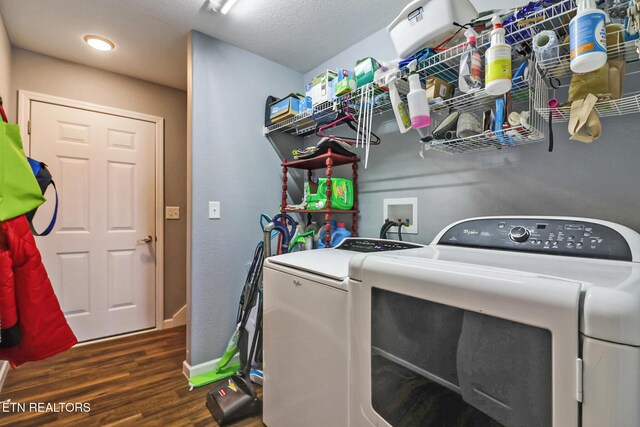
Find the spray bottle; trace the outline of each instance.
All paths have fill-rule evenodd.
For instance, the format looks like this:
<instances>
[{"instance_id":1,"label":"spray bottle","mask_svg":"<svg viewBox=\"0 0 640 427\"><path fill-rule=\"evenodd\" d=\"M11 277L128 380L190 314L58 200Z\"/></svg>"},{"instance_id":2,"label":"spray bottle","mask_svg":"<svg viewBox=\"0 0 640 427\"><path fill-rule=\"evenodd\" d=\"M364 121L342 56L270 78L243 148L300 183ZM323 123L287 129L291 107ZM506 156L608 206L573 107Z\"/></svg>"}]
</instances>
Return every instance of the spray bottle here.
<instances>
[{"instance_id":1,"label":"spray bottle","mask_svg":"<svg viewBox=\"0 0 640 427\"><path fill-rule=\"evenodd\" d=\"M575 73L585 73L597 70L603 66L607 60L606 33L605 21L607 14L596 7L596 0L577 0L578 7L576 16L570 21L570 68Z\"/></svg>"},{"instance_id":2,"label":"spray bottle","mask_svg":"<svg viewBox=\"0 0 640 427\"><path fill-rule=\"evenodd\" d=\"M495 96L502 96L511 90L512 84L512 67L511 46L506 43L505 38L505 30L503 27L502 21L499 16L494 16L492 20L493 28L491 35L491 47L486 51L485 58L485 90L488 95Z\"/></svg>"},{"instance_id":3,"label":"spray bottle","mask_svg":"<svg viewBox=\"0 0 640 427\"><path fill-rule=\"evenodd\" d=\"M411 119L409 114L409 110L405 102L400 97L396 84L399 73L399 61L384 62L381 67L381 68L376 71L374 80L380 87L389 89L389 96L398 126L401 133L407 133L411 128Z\"/></svg>"},{"instance_id":4,"label":"spray bottle","mask_svg":"<svg viewBox=\"0 0 640 427\"><path fill-rule=\"evenodd\" d=\"M476 44L478 34L472 28L465 30L465 35L467 39L467 45L461 57L459 72L459 88L464 94L478 90L482 87L482 65L481 56Z\"/></svg>"},{"instance_id":5,"label":"spray bottle","mask_svg":"<svg viewBox=\"0 0 640 427\"><path fill-rule=\"evenodd\" d=\"M420 79L420 74L417 73L417 61L413 60L409 65L410 75L409 74L410 91L407 97L412 126L415 129L426 127L431 125L430 111L426 91L422 86Z\"/></svg>"}]
</instances>

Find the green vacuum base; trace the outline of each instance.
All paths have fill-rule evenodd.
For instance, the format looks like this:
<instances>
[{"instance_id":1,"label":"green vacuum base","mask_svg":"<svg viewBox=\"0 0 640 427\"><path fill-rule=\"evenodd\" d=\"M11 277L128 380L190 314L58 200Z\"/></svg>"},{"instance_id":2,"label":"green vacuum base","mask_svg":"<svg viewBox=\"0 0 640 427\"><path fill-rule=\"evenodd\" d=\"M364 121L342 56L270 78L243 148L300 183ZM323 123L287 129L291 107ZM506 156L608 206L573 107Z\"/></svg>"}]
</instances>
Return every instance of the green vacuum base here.
<instances>
[{"instance_id":1,"label":"green vacuum base","mask_svg":"<svg viewBox=\"0 0 640 427\"><path fill-rule=\"evenodd\" d=\"M229 366L219 371L215 371L193 377L189 378L189 384L193 387L200 387L231 376L235 374L240 368L240 364L238 363Z\"/></svg>"}]
</instances>

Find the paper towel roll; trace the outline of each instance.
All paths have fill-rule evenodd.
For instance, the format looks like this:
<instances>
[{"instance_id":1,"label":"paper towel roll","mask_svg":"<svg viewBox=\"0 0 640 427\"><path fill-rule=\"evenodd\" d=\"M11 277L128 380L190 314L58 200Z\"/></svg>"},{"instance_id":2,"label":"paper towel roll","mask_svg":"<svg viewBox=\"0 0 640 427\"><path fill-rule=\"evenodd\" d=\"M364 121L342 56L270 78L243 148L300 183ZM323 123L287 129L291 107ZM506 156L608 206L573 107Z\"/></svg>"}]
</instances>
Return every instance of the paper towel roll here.
<instances>
[{"instance_id":1,"label":"paper towel roll","mask_svg":"<svg viewBox=\"0 0 640 427\"><path fill-rule=\"evenodd\" d=\"M551 30L546 30L535 35L533 39L533 48L538 62L541 67L546 69L545 62L551 61L559 56L558 48L559 44L557 36L555 32Z\"/></svg>"}]
</instances>

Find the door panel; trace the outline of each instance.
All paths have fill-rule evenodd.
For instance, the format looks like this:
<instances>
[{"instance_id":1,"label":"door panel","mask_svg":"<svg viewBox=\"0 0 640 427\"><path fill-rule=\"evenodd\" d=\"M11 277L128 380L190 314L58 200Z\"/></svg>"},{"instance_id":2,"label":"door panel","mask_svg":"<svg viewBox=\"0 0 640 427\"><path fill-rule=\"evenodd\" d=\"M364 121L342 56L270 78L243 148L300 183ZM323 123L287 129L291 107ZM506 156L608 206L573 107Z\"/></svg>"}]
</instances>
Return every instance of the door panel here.
<instances>
[{"instance_id":1,"label":"door panel","mask_svg":"<svg viewBox=\"0 0 640 427\"><path fill-rule=\"evenodd\" d=\"M553 427L578 426L578 404L577 398L578 380L576 369L578 355L579 301L582 283L503 269L497 269L467 264L418 258L369 255L362 264L361 281L349 280L350 297L351 359L360 361L352 369L351 426L379 425L390 426L373 408L372 399L372 319L379 314L373 310L372 297L375 288L421 300L546 330L551 334L552 423ZM402 339L403 345L411 345L411 339ZM439 323L448 327L448 321Z\"/></svg>"},{"instance_id":2,"label":"door panel","mask_svg":"<svg viewBox=\"0 0 640 427\"><path fill-rule=\"evenodd\" d=\"M63 311L79 340L83 341L155 327L155 242L145 243L139 241L148 235L155 236L155 123L40 102L31 102L31 156L48 164L58 188L60 203L58 222L51 236L36 239ZM35 222L36 229L44 229L52 215L54 203L50 201L39 209ZM53 192L47 192L47 197L52 200Z\"/></svg>"}]
</instances>

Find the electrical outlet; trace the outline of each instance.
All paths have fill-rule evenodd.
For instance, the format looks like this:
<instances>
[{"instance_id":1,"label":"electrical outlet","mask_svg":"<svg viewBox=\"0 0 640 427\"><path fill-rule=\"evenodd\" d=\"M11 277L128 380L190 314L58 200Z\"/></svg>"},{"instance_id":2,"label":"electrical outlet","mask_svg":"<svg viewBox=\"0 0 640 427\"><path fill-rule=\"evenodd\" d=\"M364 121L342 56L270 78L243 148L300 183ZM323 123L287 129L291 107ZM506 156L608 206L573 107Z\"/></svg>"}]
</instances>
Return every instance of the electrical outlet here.
<instances>
[{"instance_id":1,"label":"electrical outlet","mask_svg":"<svg viewBox=\"0 0 640 427\"><path fill-rule=\"evenodd\" d=\"M169 220L176 220L180 219L180 207L168 206L165 209L165 218Z\"/></svg>"},{"instance_id":2,"label":"electrical outlet","mask_svg":"<svg viewBox=\"0 0 640 427\"><path fill-rule=\"evenodd\" d=\"M220 202L218 201L210 201L209 204L209 219L219 219L221 218L220 211Z\"/></svg>"}]
</instances>

